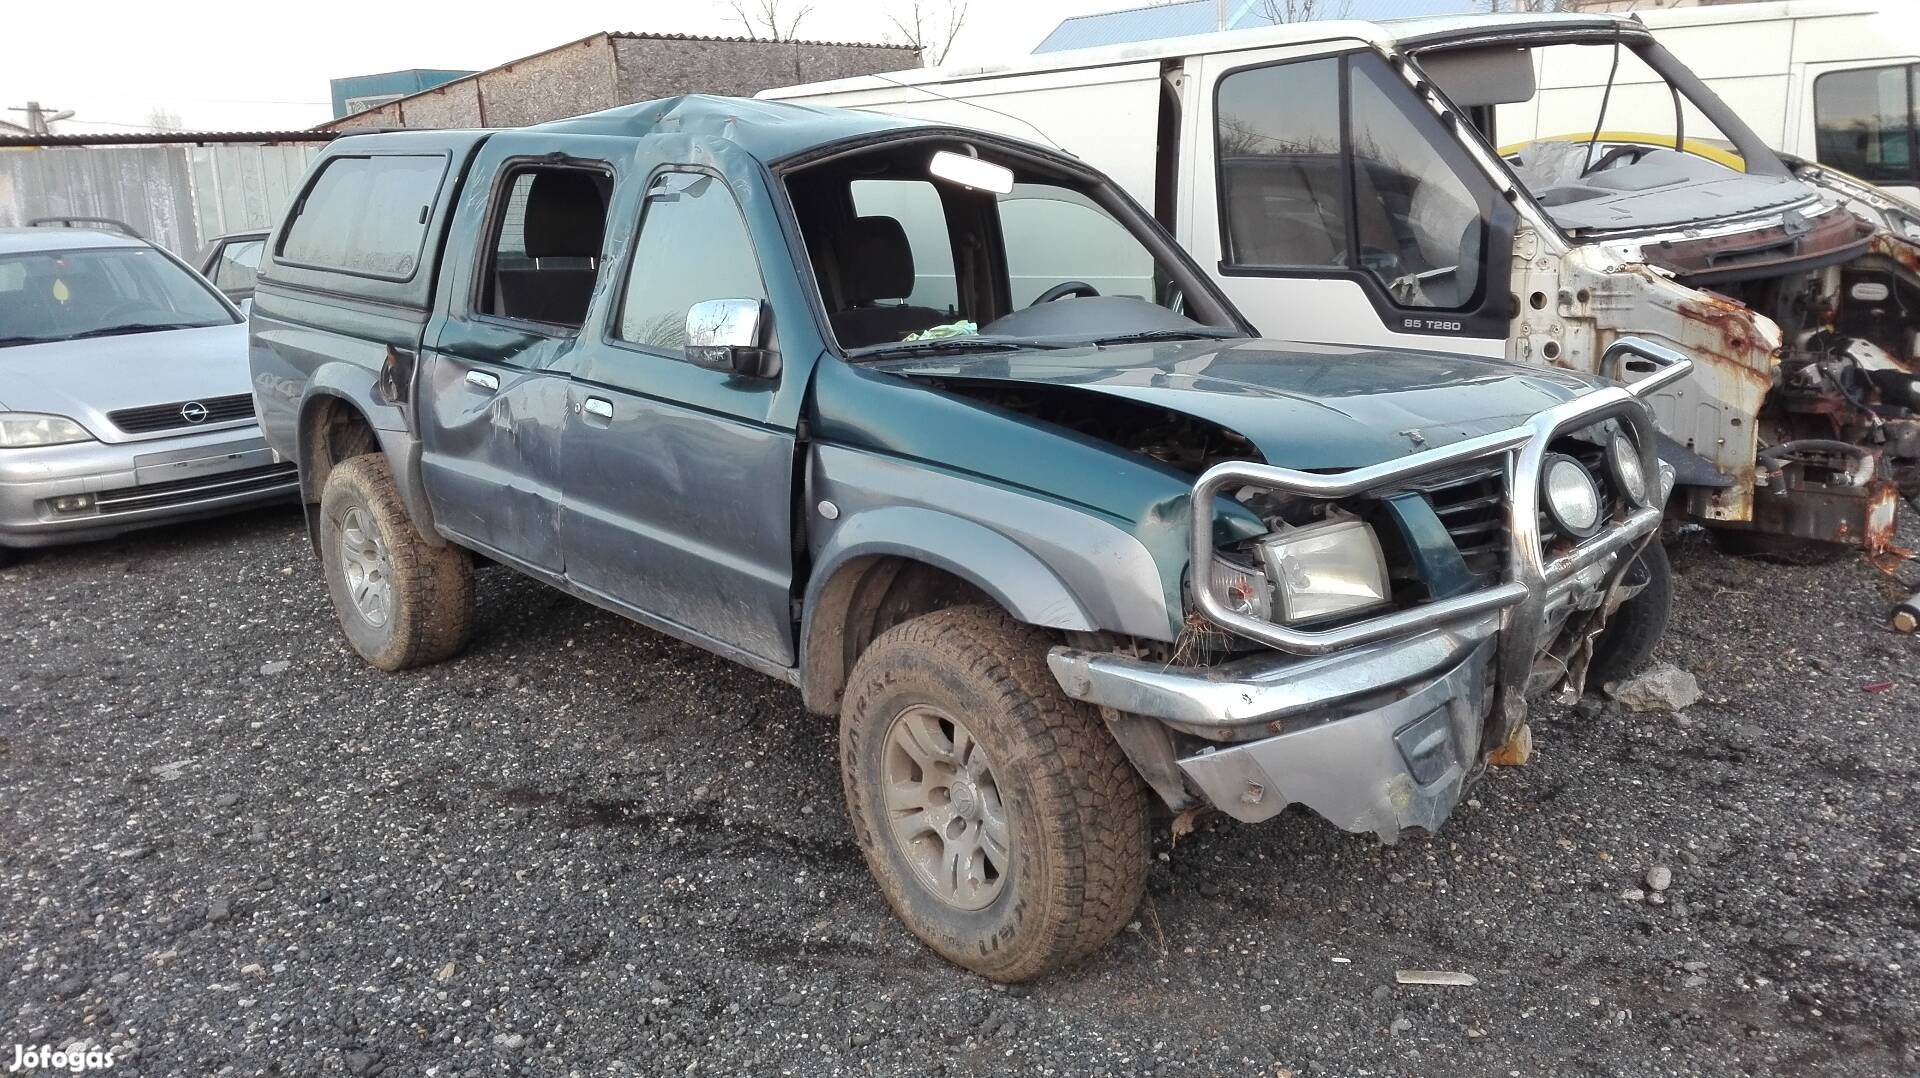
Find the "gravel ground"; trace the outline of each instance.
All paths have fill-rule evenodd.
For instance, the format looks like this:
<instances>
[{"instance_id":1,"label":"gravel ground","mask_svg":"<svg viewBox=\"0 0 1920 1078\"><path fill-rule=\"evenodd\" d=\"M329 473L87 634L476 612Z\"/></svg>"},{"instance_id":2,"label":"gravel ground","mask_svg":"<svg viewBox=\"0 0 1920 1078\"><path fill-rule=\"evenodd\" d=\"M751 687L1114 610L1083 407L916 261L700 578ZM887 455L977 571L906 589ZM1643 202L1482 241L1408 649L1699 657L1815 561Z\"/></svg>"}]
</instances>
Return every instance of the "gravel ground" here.
<instances>
[{"instance_id":1,"label":"gravel ground","mask_svg":"<svg viewBox=\"0 0 1920 1078\"><path fill-rule=\"evenodd\" d=\"M296 512L276 510L33 557L0 573L0 1065L12 1065L11 1042L116 1045L117 1073L152 1075L1054 1074L1405 1075L1915 1074L1920 1071L1920 890L1915 877L1920 642L1880 628L1897 585L1856 559L1809 571L1725 559L1695 540L1678 544L1679 608L1662 656L1698 673L1707 697L1680 718L1624 715L1610 706L1536 710L1534 763L1491 775L1440 836L1386 848L1297 813L1257 829L1215 821L1160 853L1136 927L1077 971L1004 991L938 962L896 926L866 876L840 807L832 730L785 688L497 569L480 574L478 636L459 660L402 676L382 675L351 657L336 629ZM1400 987L1395 969L1469 971L1475 987Z\"/></svg>"}]
</instances>

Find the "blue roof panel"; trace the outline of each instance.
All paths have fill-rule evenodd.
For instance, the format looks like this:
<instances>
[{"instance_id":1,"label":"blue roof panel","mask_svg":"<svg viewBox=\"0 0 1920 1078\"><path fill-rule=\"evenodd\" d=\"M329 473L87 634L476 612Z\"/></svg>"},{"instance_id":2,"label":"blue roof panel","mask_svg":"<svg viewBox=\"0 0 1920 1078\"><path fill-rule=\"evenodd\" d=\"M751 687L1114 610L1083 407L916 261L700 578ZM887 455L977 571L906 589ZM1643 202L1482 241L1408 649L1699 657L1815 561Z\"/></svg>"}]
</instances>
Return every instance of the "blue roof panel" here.
<instances>
[{"instance_id":1,"label":"blue roof panel","mask_svg":"<svg viewBox=\"0 0 1920 1078\"><path fill-rule=\"evenodd\" d=\"M1183 2L1065 18L1032 52L1038 54L1208 33L1217 30L1216 0L1189 0ZM1345 4L1331 4L1325 18L1381 21L1485 11L1484 0L1350 0ZM1276 22L1256 0L1226 0L1226 30L1272 25Z\"/></svg>"}]
</instances>

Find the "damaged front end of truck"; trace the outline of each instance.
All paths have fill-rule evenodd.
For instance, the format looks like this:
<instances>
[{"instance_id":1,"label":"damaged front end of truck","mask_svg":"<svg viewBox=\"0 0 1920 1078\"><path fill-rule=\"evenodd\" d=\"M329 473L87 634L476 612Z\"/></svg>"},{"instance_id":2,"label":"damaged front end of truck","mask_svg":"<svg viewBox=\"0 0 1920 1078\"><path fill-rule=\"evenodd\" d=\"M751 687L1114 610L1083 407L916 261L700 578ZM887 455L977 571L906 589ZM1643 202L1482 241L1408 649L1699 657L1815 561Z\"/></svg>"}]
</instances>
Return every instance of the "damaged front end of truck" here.
<instances>
[{"instance_id":1,"label":"damaged front end of truck","mask_svg":"<svg viewBox=\"0 0 1920 1078\"><path fill-rule=\"evenodd\" d=\"M1892 543L1899 498L1920 495L1920 224L1900 203L1830 169L1780 158L1638 24L1620 19L1509 19L1489 28L1438 33L1406 42L1415 78L1430 79L1442 107L1460 109L1514 180L1523 224L1515 233L1513 358L1630 379L1633 369L1604 370L1607 348L1627 335L1658 341L1693 358L1696 370L1684 388L1653 401L1665 437L1662 454L1680 473L1674 508L1735 551L1802 560L1854 547L1878 554Z\"/></svg>"}]
</instances>

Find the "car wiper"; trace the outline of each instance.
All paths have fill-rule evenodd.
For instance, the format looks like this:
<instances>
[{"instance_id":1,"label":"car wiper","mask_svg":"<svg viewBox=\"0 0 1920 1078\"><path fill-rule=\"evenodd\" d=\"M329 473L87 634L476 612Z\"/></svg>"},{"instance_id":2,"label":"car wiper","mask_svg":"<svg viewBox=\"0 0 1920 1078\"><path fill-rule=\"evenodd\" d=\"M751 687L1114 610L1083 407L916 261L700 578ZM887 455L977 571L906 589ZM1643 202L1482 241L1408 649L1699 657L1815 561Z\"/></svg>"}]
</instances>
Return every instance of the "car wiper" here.
<instances>
[{"instance_id":1,"label":"car wiper","mask_svg":"<svg viewBox=\"0 0 1920 1078\"><path fill-rule=\"evenodd\" d=\"M974 352L999 352L1041 349L1055 349L1069 346L1060 342L1023 338L996 337L992 338L968 337L950 337L907 342L889 346L876 346L849 353L848 360L857 362L870 360Z\"/></svg>"},{"instance_id":2,"label":"car wiper","mask_svg":"<svg viewBox=\"0 0 1920 1078\"><path fill-rule=\"evenodd\" d=\"M59 338L49 338L29 336L8 336L0 338L0 347L44 343Z\"/></svg>"},{"instance_id":3,"label":"car wiper","mask_svg":"<svg viewBox=\"0 0 1920 1078\"><path fill-rule=\"evenodd\" d=\"M1209 339L1233 339L1245 336L1237 331L1204 327L1188 328L1167 328L1096 338L1090 341L1091 345L1100 346L1138 342Z\"/></svg>"},{"instance_id":4,"label":"car wiper","mask_svg":"<svg viewBox=\"0 0 1920 1078\"><path fill-rule=\"evenodd\" d=\"M136 323L97 328L63 336L59 340L73 340L191 328L202 328L219 323L162 323L156 324Z\"/></svg>"}]
</instances>

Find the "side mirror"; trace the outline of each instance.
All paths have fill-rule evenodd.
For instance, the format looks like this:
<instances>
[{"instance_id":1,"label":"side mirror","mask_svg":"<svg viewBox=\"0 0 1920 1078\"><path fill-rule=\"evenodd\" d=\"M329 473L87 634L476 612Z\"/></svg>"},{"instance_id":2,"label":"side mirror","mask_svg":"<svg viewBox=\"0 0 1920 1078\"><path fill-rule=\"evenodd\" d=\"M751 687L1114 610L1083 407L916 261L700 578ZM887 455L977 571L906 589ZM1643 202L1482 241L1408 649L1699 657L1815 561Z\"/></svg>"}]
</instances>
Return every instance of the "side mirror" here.
<instances>
[{"instance_id":1,"label":"side mirror","mask_svg":"<svg viewBox=\"0 0 1920 1078\"><path fill-rule=\"evenodd\" d=\"M746 377L771 378L778 374L778 355L761 345L764 304L759 299L731 298L701 301L691 306L686 316L685 333L687 356L695 362Z\"/></svg>"}]
</instances>

